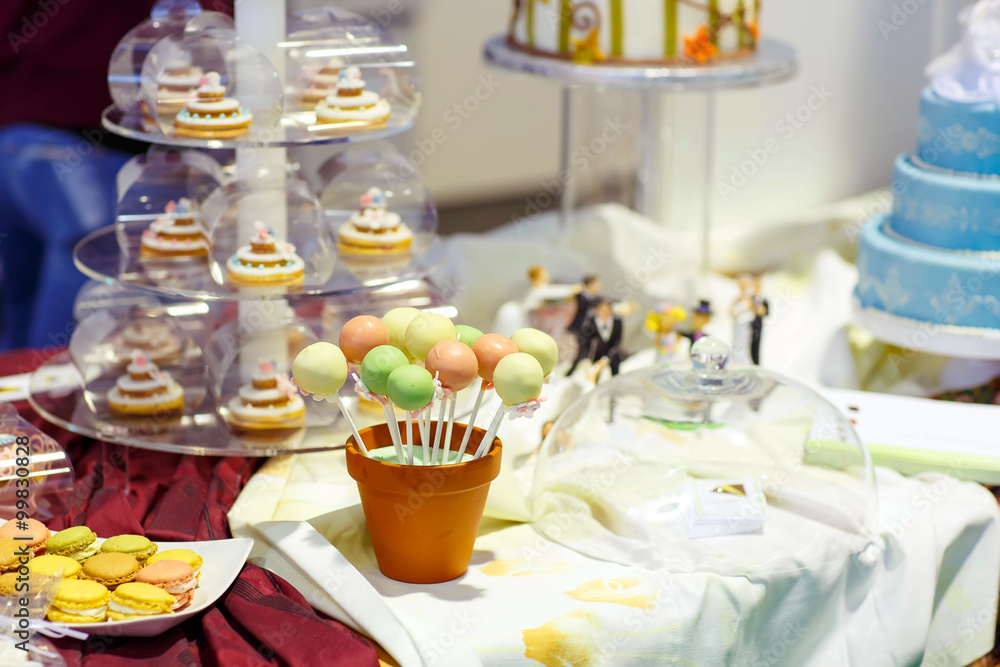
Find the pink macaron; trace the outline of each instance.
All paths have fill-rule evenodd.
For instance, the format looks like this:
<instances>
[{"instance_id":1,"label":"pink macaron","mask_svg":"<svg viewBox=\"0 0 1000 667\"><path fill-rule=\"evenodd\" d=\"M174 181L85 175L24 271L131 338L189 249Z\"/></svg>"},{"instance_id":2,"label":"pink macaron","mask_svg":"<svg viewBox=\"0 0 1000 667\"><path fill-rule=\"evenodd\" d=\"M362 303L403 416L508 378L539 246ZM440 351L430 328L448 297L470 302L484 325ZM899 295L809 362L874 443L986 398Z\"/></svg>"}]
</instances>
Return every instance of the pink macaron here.
<instances>
[{"instance_id":1,"label":"pink macaron","mask_svg":"<svg viewBox=\"0 0 1000 667\"><path fill-rule=\"evenodd\" d=\"M190 565L181 561L168 559L155 562L142 568L136 577L136 582L150 584L164 590L174 596L176 601L170 610L176 610L189 605L193 597L196 586L194 571Z\"/></svg>"}]
</instances>

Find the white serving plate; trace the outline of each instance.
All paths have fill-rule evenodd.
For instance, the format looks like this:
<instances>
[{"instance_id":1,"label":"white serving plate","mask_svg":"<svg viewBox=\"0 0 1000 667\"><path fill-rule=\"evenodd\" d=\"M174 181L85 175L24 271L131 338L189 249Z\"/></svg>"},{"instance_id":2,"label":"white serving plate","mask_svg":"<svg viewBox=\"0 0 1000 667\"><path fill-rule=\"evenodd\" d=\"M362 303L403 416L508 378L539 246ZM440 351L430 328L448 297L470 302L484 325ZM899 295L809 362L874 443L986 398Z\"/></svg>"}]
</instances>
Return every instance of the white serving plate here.
<instances>
[{"instance_id":1,"label":"white serving plate","mask_svg":"<svg viewBox=\"0 0 1000 667\"><path fill-rule=\"evenodd\" d=\"M196 589L191 604L177 612L140 619L121 621L107 621L96 623L68 623L63 625L77 629L92 635L104 635L128 637L147 637L159 635L205 610L227 590L238 576L251 551L253 540L248 538L193 542L157 542L159 552L174 549L189 549L203 557L200 584ZM98 538L99 545L105 540Z\"/></svg>"}]
</instances>

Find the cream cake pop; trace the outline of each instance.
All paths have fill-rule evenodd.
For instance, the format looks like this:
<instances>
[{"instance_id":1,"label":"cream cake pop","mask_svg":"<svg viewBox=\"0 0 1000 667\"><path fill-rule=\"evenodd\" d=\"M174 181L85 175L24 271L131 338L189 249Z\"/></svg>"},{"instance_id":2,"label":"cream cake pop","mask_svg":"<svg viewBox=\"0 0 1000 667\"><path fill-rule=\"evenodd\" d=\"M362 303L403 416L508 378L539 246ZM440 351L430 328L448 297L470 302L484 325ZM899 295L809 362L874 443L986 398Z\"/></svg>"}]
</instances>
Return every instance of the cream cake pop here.
<instances>
[{"instance_id":1,"label":"cream cake pop","mask_svg":"<svg viewBox=\"0 0 1000 667\"><path fill-rule=\"evenodd\" d=\"M493 376L494 386L502 402L474 457L482 457L489 449L496 435L505 412L509 412L512 419L525 415L531 415L538 408L545 377L541 364L530 354L519 352L505 356L497 363Z\"/></svg>"},{"instance_id":2,"label":"cream cake pop","mask_svg":"<svg viewBox=\"0 0 1000 667\"><path fill-rule=\"evenodd\" d=\"M516 346L509 338L502 335L490 333L481 335L472 346L472 350L477 358L479 368L478 374L482 381L473 409L468 421L468 427L463 437L463 441L459 451L459 461L466 450L485 391L493 386L493 373L498 362L507 355L519 352Z\"/></svg>"},{"instance_id":3,"label":"cream cake pop","mask_svg":"<svg viewBox=\"0 0 1000 667\"><path fill-rule=\"evenodd\" d=\"M471 385L478 376L478 360L470 347L456 340L440 340L428 353L425 360L425 367L446 392L445 399L441 403L437 428L431 460L432 464L436 462L438 448L444 425L448 428L444 437L445 461L450 447L455 414L457 393ZM442 423L446 403L451 403L447 422Z\"/></svg>"},{"instance_id":4,"label":"cream cake pop","mask_svg":"<svg viewBox=\"0 0 1000 667\"><path fill-rule=\"evenodd\" d=\"M415 317L421 314L420 310L410 307L398 307L388 311L381 319L388 329L389 335L389 344L397 348L406 354L408 359L411 358L405 344L405 333L408 326Z\"/></svg>"},{"instance_id":5,"label":"cream cake pop","mask_svg":"<svg viewBox=\"0 0 1000 667\"><path fill-rule=\"evenodd\" d=\"M374 348L366 354L358 372L355 377L355 390L362 396L381 404L396 449L398 460L402 462L404 458L401 445L401 437L393 403L388 394L388 379L390 374L398 368L409 365L409 361L402 351L391 345L381 345Z\"/></svg>"},{"instance_id":6,"label":"cream cake pop","mask_svg":"<svg viewBox=\"0 0 1000 667\"><path fill-rule=\"evenodd\" d=\"M454 325L449 318L438 314L430 313L420 313L410 321L404 334L404 343L410 355L420 361L424 361L428 353L440 340L456 340L456 334Z\"/></svg>"},{"instance_id":7,"label":"cream cake pop","mask_svg":"<svg viewBox=\"0 0 1000 667\"><path fill-rule=\"evenodd\" d=\"M558 360L558 344L551 336L537 329L531 328L523 328L512 333L511 340L521 352L529 354L537 360L541 366L544 375L548 376L553 370Z\"/></svg>"},{"instance_id":8,"label":"cream cake pop","mask_svg":"<svg viewBox=\"0 0 1000 667\"><path fill-rule=\"evenodd\" d=\"M339 392L348 376L348 367L346 358L341 350L335 345L325 342L317 342L303 349L295 358L292 365L292 374L298 388L306 395L312 394L315 400L336 401L354 436L359 448L366 457L368 452L354 421Z\"/></svg>"},{"instance_id":9,"label":"cream cake pop","mask_svg":"<svg viewBox=\"0 0 1000 667\"><path fill-rule=\"evenodd\" d=\"M446 317L438 314L422 312L410 321L404 335L404 343L411 358L419 362L424 362L429 351L436 343L442 340L454 340L456 336L453 323ZM429 436L431 416L431 408L421 413L419 420L422 437L429 442Z\"/></svg>"},{"instance_id":10,"label":"cream cake pop","mask_svg":"<svg viewBox=\"0 0 1000 667\"><path fill-rule=\"evenodd\" d=\"M408 412L409 416L407 420L407 465L413 465L413 420L416 414L427 406L433 400L435 389L433 379L430 373L425 369L415 365L405 365L397 368L390 373L387 382L387 394L392 402ZM424 465L429 464L430 460L429 451L429 445L425 437L422 441Z\"/></svg>"}]
</instances>

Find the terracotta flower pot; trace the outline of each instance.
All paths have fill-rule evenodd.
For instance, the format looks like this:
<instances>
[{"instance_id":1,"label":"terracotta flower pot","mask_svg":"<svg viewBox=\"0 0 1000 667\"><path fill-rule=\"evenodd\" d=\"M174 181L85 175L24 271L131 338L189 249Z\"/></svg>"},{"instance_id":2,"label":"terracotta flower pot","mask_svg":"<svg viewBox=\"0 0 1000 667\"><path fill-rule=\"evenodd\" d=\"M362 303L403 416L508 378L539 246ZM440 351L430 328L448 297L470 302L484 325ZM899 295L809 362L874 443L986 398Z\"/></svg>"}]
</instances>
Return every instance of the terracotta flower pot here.
<instances>
[{"instance_id":1,"label":"terracotta flower pot","mask_svg":"<svg viewBox=\"0 0 1000 667\"><path fill-rule=\"evenodd\" d=\"M365 516L379 568L386 577L409 583L439 583L457 578L467 571L491 482L499 475L501 460L501 441L495 439L490 451L480 459L442 466L407 466L370 459L361 454L352 435L348 440L346 451L348 472L357 483ZM392 445L388 424L380 424L359 432L369 450ZM455 423L450 448L458 451L467 426ZM475 452L485 434L484 429L474 428L467 451ZM433 421L431 431L432 437L438 423ZM419 437L414 428L415 447ZM405 422L399 425L405 434Z\"/></svg>"}]
</instances>

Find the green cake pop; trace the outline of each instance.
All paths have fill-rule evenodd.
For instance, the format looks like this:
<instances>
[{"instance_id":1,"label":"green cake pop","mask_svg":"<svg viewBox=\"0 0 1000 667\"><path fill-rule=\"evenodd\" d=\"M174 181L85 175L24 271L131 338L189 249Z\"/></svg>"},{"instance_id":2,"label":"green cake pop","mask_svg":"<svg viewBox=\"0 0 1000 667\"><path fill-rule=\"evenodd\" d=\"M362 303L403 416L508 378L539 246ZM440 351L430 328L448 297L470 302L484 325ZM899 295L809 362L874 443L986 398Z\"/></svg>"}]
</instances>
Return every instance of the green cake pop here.
<instances>
[{"instance_id":1,"label":"green cake pop","mask_svg":"<svg viewBox=\"0 0 1000 667\"><path fill-rule=\"evenodd\" d=\"M429 371L419 366L413 365L399 366L389 374L387 385L387 395L395 405L410 412L420 410L428 405L434 397L435 389L433 378Z\"/></svg>"},{"instance_id":2,"label":"green cake pop","mask_svg":"<svg viewBox=\"0 0 1000 667\"><path fill-rule=\"evenodd\" d=\"M456 337L457 340L471 347L479 337L483 335L483 332L473 327L466 325L455 325Z\"/></svg>"},{"instance_id":3,"label":"green cake pop","mask_svg":"<svg viewBox=\"0 0 1000 667\"><path fill-rule=\"evenodd\" d=\"M360 373L361 380L370 392L384 396L388 394L387 384L390 374L398 368L408 366L409 362L405 354L397 348L391 345L381 345L369 351L362 361Z\"/></svg>"},{"instance_id":4,"label":"green cake pop","mask_svg":"<svg viewBox=\"0 0 1000 667\"><path fill-rule=\"evenodd\" d=\"M511 337L511 341L517 346L519 352L526 353L535 358L539 363L545 376L551 373L558 361L558 346L555 340L549 335L539 330L532 328L522 328L514 333Z\"/></svg>"}]
</instances>

